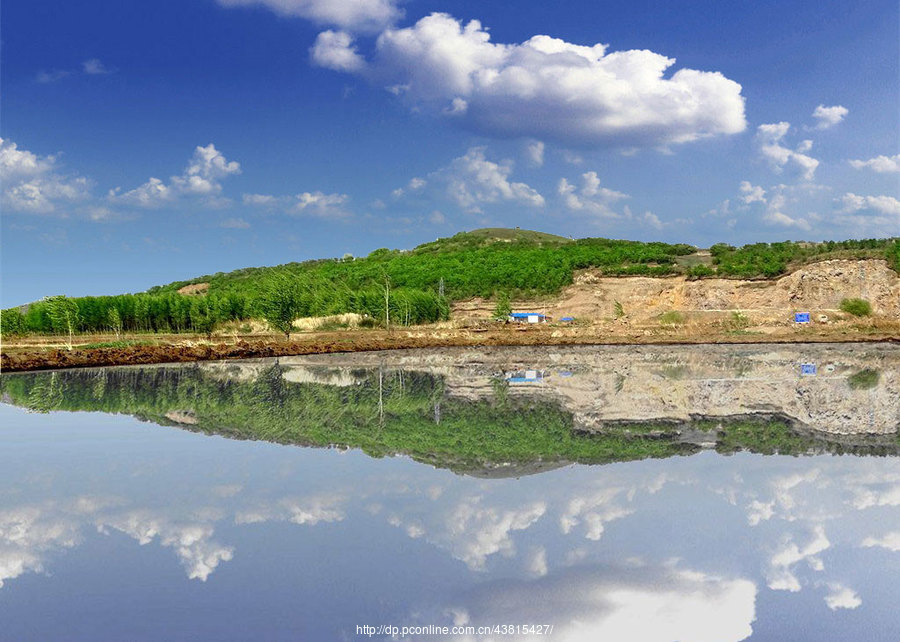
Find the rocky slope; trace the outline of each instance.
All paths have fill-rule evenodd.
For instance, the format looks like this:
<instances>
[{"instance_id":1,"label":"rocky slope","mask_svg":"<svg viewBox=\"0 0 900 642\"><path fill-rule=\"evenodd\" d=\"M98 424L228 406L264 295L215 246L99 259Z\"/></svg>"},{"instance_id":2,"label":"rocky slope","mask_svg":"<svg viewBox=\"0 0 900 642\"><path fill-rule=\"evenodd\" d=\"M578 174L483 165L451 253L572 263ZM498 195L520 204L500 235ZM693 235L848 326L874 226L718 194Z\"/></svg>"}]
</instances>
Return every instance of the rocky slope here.
<instances>
[{"instance_id":1,"label":"rocky slope","mask_svg":"<svg viewBox=\"0 0 900 642\"><path fill-rule=\"evenodd\" d=\"M776 280L705 279L689 280L685 277L605 277L593 269L577 274L572 285L564 289L558 297L542 301L515 301L514 309L536 309L557 318L570 315L587 321L615 318L615 304L619 301L627 318L638 321L650 319L669 311L726 316L733 311L741 311L754 323L790 323L792 311L803 311L834 316L843 298L862 298L870 302L876 315L895 319L900 318L900 276L883 260L829 260L811 264ZM454 318L489 318L495 307L490 301L473 300L454 304Z\"/></svg>"}]
</instances>

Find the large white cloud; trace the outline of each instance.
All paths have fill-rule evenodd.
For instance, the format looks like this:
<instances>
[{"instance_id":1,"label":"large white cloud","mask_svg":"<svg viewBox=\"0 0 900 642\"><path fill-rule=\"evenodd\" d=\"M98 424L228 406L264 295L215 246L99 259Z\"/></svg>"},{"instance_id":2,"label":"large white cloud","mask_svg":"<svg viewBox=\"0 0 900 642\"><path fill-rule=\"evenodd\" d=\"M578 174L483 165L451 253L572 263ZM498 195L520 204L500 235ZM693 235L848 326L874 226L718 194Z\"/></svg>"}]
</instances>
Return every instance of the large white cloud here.
<instances>
[{"instance_id":1,"label":"large white cloud","mask_svg":"<svg viewBox=\"0 0 900 642\"><path fill-rule=\"evenodd\" d=\"M170 177L169 184L153 176L144 184L123 193L119 187L109 191L108 198L111 202L147 208L155 208L172 202L179 198L188 196L205 197L207 204L215 205L220 202L217 198L222 190L221 180L229 176L239 174L242 169L237 161L228 161L223 154L211 143L206 146L198 146L182 174Z\"/></svg>"},{"instance_id":2,"label":"large white cloud","mask_svg":"<svg viewBox=\"0 0 900 642\"><path fill-rule=\"evenodd\" d=\"M250 6L263 6L282 16L298 17L307 19L318 24L331 25L356 31L376 31L392 23L403 15L394 0L218 0L219 4L227 7Z\"/></svg>"},{"instance_id":3,"label":"large white cloud","mask_svg":"<svg viewBox=\"0 0 900 642\"><path fill-rule=\"evenodd\" d=\"M742 132L746 126L741 85L716 72L681 69L667 76L676 60L644 49L607 53L606 45L581 46L540 34L520 44L491 43L488 31L476 19L464 24L448 14L433 13L407 28L384 30L376 40L373 61L365 67L367 77L408 98L418 108L428 108L477 131L499 137L529 137L577 146L634 145L661 146L687 142L710 136ZM347 60L358 70L364 69L351 41L347 41L343 55L335 51L336 40L329 36L327 52L317 63L347 71Z\"/></svg>"},{"instance_id":4,"label":"large white cloud","mask_svg":"<svg viewBox=\"0 0 900 642\"><path fill-rule=\"evenodd\" d=\"M65 214L68 207L89 197L91 181L81 175L62 175L56 155L40 156L27 150L20 149L14 142L0 138L0 182L2 186L0 202L5 210L42 214L61 213Z\"/></svg>"}]
</instances>

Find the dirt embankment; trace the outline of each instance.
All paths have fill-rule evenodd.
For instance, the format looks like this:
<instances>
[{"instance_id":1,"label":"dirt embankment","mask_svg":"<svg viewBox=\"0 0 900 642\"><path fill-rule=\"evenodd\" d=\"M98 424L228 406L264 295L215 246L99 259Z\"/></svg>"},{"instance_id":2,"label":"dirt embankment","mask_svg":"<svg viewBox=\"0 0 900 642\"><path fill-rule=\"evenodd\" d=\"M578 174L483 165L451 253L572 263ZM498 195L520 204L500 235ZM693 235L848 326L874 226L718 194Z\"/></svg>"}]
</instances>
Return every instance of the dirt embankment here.
<instances>
[{"instance_id":1,"label":"dirt embankment","mask_svg":"<svg viewBox=\"0 0 900 642\"><path fill-rule=\"evenodd\" d=\"M280 341L265 338L236 340L231 342L184 341L170 344L141 344L119 347L61 349L42 347L4 347L0 360L0 370L7 372L60 368L190 362L216 360L420 348L502 346L629 345L720 343L740 344L775 343L900 342L900 323L870 325L865 332L847 328L830 327L789 329L767 333L733 333L711 326L680 328L591 326L587 327L526 327L504 326L480 329L447 329L419 328L389 332L382 330L355 330L309 334L298 340Z\"/></svg>"}]
</instances>

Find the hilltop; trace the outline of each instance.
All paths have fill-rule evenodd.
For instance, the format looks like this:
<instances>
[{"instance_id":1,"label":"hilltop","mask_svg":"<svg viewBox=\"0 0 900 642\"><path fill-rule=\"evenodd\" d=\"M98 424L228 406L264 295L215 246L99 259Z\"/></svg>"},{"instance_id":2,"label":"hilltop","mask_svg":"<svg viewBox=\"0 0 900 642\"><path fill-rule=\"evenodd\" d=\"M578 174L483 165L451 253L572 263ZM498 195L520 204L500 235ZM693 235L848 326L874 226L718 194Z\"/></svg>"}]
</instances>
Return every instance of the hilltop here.
<instances>
[{"instance_id":1,"label":"hilltop","mask_svg":"<svg viewBox=\"0 0 900 642\"><path fill-rule=\"evenodd\" d=\"M339 259L318 259L266 267L254 267L202 276L149 288L149 294L186 290L220 292L248 287L278 272L319 276L344 282L352 286L380 282L385 274L397 286L430 287L444 280L447 296L452 300L474 296L492 296L498 292L517 293L551 293L572 282L574 270L597 267L606 275L634 275L663 276L680 274L693 278L723 277L773 279L812 262L830 259L884 258L900 273L900 238L815 242L760 243L737 247L721 243L704 250L691 245L594 238L575 239L536 231L505 228L480 228L420 245L410 250L376 249L365 257L346 257ZM484 273L485 279L472 279L471 274L461 275L460 268L469 273ZM404 272L411 267L422 273L414 279ZM535 259L542 274L535 275Z\"/></svg>"}]
</instances>

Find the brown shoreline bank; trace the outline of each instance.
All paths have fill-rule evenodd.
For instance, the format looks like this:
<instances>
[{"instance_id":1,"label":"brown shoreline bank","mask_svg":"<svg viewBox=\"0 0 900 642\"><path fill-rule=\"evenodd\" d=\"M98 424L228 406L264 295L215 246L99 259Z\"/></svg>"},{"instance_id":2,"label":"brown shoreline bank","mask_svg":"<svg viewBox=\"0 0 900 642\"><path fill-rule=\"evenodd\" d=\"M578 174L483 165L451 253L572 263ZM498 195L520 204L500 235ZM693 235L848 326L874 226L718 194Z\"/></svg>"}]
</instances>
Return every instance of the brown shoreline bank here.
<instances>
[{"instance_id":1,"label":"brown shoreline bank","mask_svg":"<svg viewBox=\"0 0 900 642\"><path fill-rule=\"evenodd\" d=\"M635 331L616 334L585 330L560 331L542 328L512 329L505 328L483 330L461 329L432 330L400 329L391 332L380 330L365 330L313 333L288 341L262 337L238 338L229 342L216 339L209 341L193 339L161 344L150 343L113 347L75 348L71 350L30 345L4 345L0 361L0 372L16 372L51 369L167 363L184 363L202 361L421 348L465 347L605 345L691 345L720 344L900 342L900 333L893 329L861 332L845 328L820 328L786 329L782 332L750 333L709 332L704 334L672 332L647 334Z\"/></svg>"}]
</instances>

